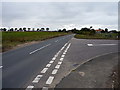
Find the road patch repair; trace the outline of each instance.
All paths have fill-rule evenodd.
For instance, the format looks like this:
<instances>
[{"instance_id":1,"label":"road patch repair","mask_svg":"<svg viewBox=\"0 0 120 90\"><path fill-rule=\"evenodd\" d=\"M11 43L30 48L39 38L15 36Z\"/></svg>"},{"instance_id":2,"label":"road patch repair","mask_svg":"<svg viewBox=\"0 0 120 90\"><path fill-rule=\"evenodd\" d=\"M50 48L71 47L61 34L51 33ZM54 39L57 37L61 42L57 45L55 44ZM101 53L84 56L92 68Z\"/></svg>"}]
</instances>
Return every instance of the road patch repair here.
<instances>
[{"instance_id":1,"label":"road patch repair","mask_svg":"<svg viewBox=\"0 0 120 90\"><path fill-rule=\"evenodd\" d=\"M89 61L83 64L76 69L72 71L69 75L62 79L60 83L58 85L57 84L55 88L58 89L56 88L114 88L113 84L111 83L114 81L110 82L109 81L110 78L111 80L110 76L111 76L113 72L112 72L114 67L118 65L118 54L120 54L120 53L112 53L104 55L103 55L92 59ZM109 83L109 87L108 86Z\"/></svg>"}]
</instances>

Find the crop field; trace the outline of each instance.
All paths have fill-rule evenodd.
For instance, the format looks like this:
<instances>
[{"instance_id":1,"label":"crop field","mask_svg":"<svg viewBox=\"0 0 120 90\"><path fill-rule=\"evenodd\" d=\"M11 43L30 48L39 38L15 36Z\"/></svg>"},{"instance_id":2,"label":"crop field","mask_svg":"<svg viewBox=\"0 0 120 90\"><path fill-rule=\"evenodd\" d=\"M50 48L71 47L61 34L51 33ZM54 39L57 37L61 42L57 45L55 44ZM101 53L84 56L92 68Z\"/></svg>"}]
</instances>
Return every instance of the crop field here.
<instances>
[{"instance_id":1,"label":"crop field","mask_svg":"<svg viewBox=\"0 0 120 90\"><path fill-rule=\"evenodd\" d=\"M40 41L48 39L55 37L56 37L68 34L69 33L57 32L2 32L2 52L6 51L13 48L14 47L20 44L21 44L33 41Z\"/></svg>"}]
</instances>

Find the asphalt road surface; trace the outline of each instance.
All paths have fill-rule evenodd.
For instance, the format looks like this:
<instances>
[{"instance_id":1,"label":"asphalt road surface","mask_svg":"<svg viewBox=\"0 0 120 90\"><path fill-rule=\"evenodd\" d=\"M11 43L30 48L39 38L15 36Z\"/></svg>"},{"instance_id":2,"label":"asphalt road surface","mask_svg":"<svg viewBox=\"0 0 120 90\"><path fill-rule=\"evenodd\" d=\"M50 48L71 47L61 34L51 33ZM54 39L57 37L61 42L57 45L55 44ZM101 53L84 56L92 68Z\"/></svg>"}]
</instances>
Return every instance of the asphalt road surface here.
<instances>
[{"instance_id":1,"label":"asphalt road surface","mask_svg":"<svg viewBox=\"0 0 120 90\"><path fill-rule=\"evenodd\" d=\"M116 40L96 40L76 39L72 37L75 35L65 35L67 36L63 36L47 40L40 42L40 43L27 46L13 50L3 53L2 58L2 83L2 88L21 88L30 89L37 88L41 88L44 90L48 89L49 88L53 88L60 82L62 78L66 76L75 68L79 65L83 63L88 61L91 58L95 57L99 55L103 55L107 53L116 52L118 52L118 41Z\"/></svg>"}]
</instances>

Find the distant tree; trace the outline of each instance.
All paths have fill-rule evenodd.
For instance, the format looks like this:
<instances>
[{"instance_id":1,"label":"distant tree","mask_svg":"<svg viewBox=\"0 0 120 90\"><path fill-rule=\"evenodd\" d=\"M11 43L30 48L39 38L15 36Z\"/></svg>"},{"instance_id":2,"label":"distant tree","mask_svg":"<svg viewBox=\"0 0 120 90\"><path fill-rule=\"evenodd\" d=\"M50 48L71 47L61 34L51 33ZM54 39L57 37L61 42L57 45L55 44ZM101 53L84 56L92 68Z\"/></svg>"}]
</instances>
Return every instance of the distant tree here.
<instances>
[{"instance_id":1,"label":"distant tree","mask_svg":"<svg viewBox=\"0 0 120 90\"><path fill-rule=\"evenodd\" d=\"M62 32L61 28L60 30L59 28L58 32Z\"/></svg>"},{"instance_id":2,"label":"distant tree","mask_svg":"<svg viewBox=\"0 0 120 90\"><path fill-rule=\"evenodd\" d=\"M102 29L101 33L105 33L104 29L103 31Z\"/></svg>"},{"instance_id":3,"label":"distant tree","mask_svg":"<svg viewBox=\"0 0 120 90\"><path fill-rule=\"evenodd\" d=\"M37 28L37 32L38 31L41 29Z\"/></svg>"},{"instance_id":4,"label":"distant tree","mask_svg":"<svg viewBox=\"0 0 120 90\"><path fill-rule=\"evenodd\" d=\"M22 32L23 31L22 28L18 28L20 29L18 30Z\"/></svg>"},{"instance_id":5,"label":"distant tree","mask_svg":"<svg viewBox=\"0 0 120 90\"><path fill-rule=\"evenodd\" d=\"M11 27L9 31L14 31L13 27L12 29Z\"/></svg>"},{"instance_id":6,"label":"distant tree","mask_svg":"<svg viewBox=\"0 0 120 90\"><path fill-rule=\"evenodd\" d=\"M33 29L32 27L32 31L35 31L34 27Z\"/></svg>"},{"instance_id":7,"label":"distant tree","mask_svg":"<svg viewBox=\"0 0 120 90\"><path fill-rule=\"evenodd\" d=\"M106 28L105 27L105 32L108 33L108 29Z\"/></svg>"},{"instance_id":8,"label":"distant tree","mask_svg":"<svg viewBox=\"0 0 120 90\"><path fill-rule=\"evenodd\" d=\"M112 31L108 31L111 33L119 33L115 30L110 30Z\"/></svg>"},{"instance_id":9,"label":"distant tree","mask_svg":"<svg viewBox=\"0 0 120 90\"><path fill-rule=\"evenodd\" d=\"M15 28L15 31L17 31L17 28Z\"/></svg>"},{"instance_id":10,"label":"distant tree","mask_svg":"<svg viewBox=\"0 0 120 90\"><path fill-rule=\"evenodd\" d=\"M24 26L23 31L26 31L26 27L25 28Z\"/></svg>"},{"instance_id":11,"label":"distant tree","mask_svg":"<svg viewBox=\"0 0 120 90\"><path fill-rule=\"evenodd\" d=\"M42 28L41 27L41 31L44 31L46 29Z\"/></svg>"},{"instance_id":12,"label":"distant tree","mask_svg":"<svg viewBox=\"0 0 120 90\"><path fill-rule=\"evenodd\" d=\"M66 32L66 31L65 27L62 31L62 32Z\"/></svg>"},{"instance_id":13,"label":"distant tree","mask_svg":"<svg viewBox=\"0 0 120 90\"><path fill-rule=\"evenodd\" d=\"M2 31L7 31L6 27L5 29L4 27Z\"/></svg>"},{"instance_id":14,"label":"distant tree","mask_svg":"<svg viewBox=\"0 0 120 90\"><path fill-rule=\"evenodd\" d=\"M28 30L29 32L31 28L28 28Z\"/></svg>"},{"instance_id":15,"label":"distant tree","mask_svg":"<svg viewBox=\"0 0 120 90\"><path fill-rule=\"evenodd\" d=\"M49 28L46 28L46 31L49 31Z\"/></svg>"},{"instance_id":16,"label":"distant tree","mask_svg":"<svg viewBox=\"0 0 120 90\"><path fill-rule=\"evenodd\" d=\"M92 26L90 26L90 29L92 29Z\"/></svg>"}]
</instances>

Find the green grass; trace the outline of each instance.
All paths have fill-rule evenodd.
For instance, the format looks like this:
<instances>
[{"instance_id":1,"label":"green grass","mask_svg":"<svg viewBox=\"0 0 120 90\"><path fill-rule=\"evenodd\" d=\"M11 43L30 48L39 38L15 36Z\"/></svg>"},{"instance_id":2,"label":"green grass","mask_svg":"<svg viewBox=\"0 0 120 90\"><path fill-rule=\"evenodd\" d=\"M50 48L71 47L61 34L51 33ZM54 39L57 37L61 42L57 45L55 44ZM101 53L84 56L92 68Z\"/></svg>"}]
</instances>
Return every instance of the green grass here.
<instances>
[{"instance_id":1,"label":"green grass","mask_svg":"<svg viewBox=\"0 0 120 90\"><path fill-rule=\"evenodd\" d=\"M15 46L19 45L20 44L26 43L27 42L36 41L40 41L48 39L55 37L62 36L62 35L66 35L68 33L58 32L2 32L2 50L3 52L8 50L14 47Z\"/></svg>"},{"instance_id":2,"label":"green grass","mask_svg":"<svg viewBox=\"0 0 120 90\"><path fill-rule=\"evenodd\" d=\"M116 33L100 33L102 34L89 35L76 34L75 37L75 38L82 39L119 39L117 38L118 34Z\"/></svg>"}]
</instances>

